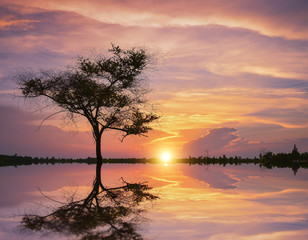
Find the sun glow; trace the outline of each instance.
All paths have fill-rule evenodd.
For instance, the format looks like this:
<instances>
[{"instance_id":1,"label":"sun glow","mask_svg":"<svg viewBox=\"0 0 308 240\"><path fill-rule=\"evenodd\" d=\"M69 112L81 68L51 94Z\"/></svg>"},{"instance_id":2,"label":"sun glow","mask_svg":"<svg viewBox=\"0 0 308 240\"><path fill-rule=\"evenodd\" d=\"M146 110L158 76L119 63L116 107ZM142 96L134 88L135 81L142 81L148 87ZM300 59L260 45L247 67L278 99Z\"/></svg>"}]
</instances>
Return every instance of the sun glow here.
<instances>
[{"instance_id":1,"label":"sun glow","mask_svg":"<svg viewBox=\"0 0 308 240\"><path fill-rule=\"evenodd\" d=\"M171 159L171 154L167 152L163 152L165 153L162 153L161 158L161 160L165 163L169 163Z\"/></svg>"}]
</instances>

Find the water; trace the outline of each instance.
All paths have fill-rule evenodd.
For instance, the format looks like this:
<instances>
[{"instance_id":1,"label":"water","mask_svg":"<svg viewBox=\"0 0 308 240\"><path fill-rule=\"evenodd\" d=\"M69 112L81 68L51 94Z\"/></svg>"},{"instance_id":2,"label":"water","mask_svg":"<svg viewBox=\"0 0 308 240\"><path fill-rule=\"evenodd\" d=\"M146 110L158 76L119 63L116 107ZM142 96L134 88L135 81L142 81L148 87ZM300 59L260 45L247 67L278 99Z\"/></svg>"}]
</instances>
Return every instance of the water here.
<instances>
[{"instance_id":1,"label":"water","mask_svg":"<svg viewBox=\"0 0 308 240\"><path fill-rule=\"evenodd\" d=\"M145 239L175 239L179 240L194 239L218 240L231 239L260 239L283 240L293 238L300 240L308 239L308 169L299 169L295 177L291 169L281 169L263 170L254 165L226 166L205 166L181 164L170 164L166 166L159 164L104 164L102 174L104 183L109 186L117 185L121 176L128 182L147 181L150 186L154 187L152 191L160 195L161 199L156 201L149 207L146 216L149 220L140 229ZM0 239L32 239L75 239L74 237L57 235L53 233L24 233L17 227L22 215L26 212L37 211L48 211L41 205L48 206L55 203L50 201L40 193L57 200L61 200L75 192L79 198L87 194L94 178L95 166L83 164L67 164L63 165L46 165L14 167L0 167Z\"/></svg>"}]
</instances>

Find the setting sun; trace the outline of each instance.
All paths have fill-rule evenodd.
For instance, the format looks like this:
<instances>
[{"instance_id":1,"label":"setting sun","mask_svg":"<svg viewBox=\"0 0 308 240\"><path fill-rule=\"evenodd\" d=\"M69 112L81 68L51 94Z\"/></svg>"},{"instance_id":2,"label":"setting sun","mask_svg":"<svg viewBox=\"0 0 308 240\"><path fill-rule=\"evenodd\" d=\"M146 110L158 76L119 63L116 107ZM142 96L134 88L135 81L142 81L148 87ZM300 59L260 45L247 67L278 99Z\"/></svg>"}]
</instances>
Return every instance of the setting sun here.
<instances>
[{"instance_id":1,"label":"setting sun","mask_svg":"<svg viewBox=\"0 0 308 240\"><path fill-rule=\"evenodd\" d=\"M161 156L162 161L166 163L170 162L171 158L171 154L167 152L164 152Z\"/></svg>"}]
</instances>

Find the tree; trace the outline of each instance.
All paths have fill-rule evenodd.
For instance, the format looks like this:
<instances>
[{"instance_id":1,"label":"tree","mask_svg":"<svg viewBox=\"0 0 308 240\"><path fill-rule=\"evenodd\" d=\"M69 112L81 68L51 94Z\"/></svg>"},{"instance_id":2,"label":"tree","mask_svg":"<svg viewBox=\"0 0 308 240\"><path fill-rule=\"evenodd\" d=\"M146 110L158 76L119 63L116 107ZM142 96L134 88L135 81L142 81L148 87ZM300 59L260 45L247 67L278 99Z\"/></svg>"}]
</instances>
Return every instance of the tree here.
<instances>
[{"instance_id":1,"label":"tree","mask_svg":"<svg viewBox=\"0 0 308 240\"><path fill-rule=\"evenodd\" d=\"M48 207L48 214L44 215L30 214L25 214L20 222L23 229L34 231L51 231L65 235L75 235L74 239L87 240L108 240L112 239L125 240L143 240L142 235L136 230L147 220L143 215L144 211L144 206L138 205L142 202L149 200L154 200L158 197L146 191L150 189L147 185L142 183L134 184L127 183L122 179L125 186L120 188L114 188L104 189L89 201L90 194L86 199L75 200L73 195L67 199L66 203L61 203L61 207L56 207L50 212L53 207ZM59 203L58 201L53 200L54 202Z\"/></svg>"},{"instance_id":2,"label":"tree","mask_svg":"<svg viewBox=\"0 0 308 240\"><path fill-rule=\"evenodd\" d=\"M138 207L141 202L158 198L157 196L147 192L151 189L146 183L129 183L122 179L123 185L119 187L107 188L103 186L101 179L102 156L101 149L101 141L103 133L108 130L115 130L122 133L122 141L128 135L145 135L151 128L149 124L160 117L152 111L151 104L146 100L147 89L145 85L144 71L151 62L151 56L142 48L133 48L129 50L123 50L119 47L112 45L109 56L105 56L94 59L79 57L73 67L69 67L65 70L51 71L42 71L35 73L27 72L17 75L17 82L25 98L32 99L45 98L50 100L55 106L59 107L59 111L50 116L65 111L72 120L77 116L84 117L90 124L96 145L96 156L97 160L96 175L91 192L86 198L79 200L72 200L45 216L41 216L34 214L26 214L21 221L24 228L38 231L45 229L58 232L75 234L85 239L141 239L140 235L135 231L135 226L139 219L141 211Z\"/></svg>"},{"instance_id":3,"label":"tree","mask_svg":"<svg viewBox=\"0 0 308 240\"><path fill-rule=\"evenodd\" d=\"M48 71L41 70L40 72L34 73L27 71L21 74L17 75L17 82L25 98L47 98L55 105L60 108L60 112L66 112L71 119L77 116L82 116L88 121L92 129L93 136L96 144L96 156L97 160L96 171L96 179L94 191L99 192L99 187L104 188L101 181L101 168L102 164L101 141L103 133L108 130L115 130L122 133L122 140L129 135L145 135L151 128L149 124L160 117L152 111L151 105L146 98L148 91L145 85L144 71L151 62L151 55L141 48L133 48L128 50L124 50L113 44L108 56L103 56L93 59L82 57L78 58L75 65L67 68L66 70Z\"/></svg>"},{"instance_id":4,"label":"tree","mask_svg":"<svg viewBox=\"0 0 308 240\"><path fill-rule=\"evenodd\" d=\"M299 160L301 155L298 150L295 144L294 143L293 151L292 149L291 155L293 159L292 158L293 161L298 160Z\"/></svg>"}]
</instances>

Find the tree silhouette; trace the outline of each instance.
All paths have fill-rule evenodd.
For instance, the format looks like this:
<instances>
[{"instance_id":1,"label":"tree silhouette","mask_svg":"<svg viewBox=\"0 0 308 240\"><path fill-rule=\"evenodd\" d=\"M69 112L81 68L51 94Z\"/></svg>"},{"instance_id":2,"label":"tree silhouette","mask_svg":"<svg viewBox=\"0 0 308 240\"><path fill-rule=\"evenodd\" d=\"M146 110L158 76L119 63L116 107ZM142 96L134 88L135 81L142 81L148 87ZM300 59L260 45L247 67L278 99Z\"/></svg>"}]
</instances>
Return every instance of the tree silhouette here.
<instances>
[{"instance_id":1,"label":"tree silhouette","mask_svg":"<svg viewBox=\"0 0 308 240\"><path fill-rule=\"evenodd\" d=\"M295 144L294 143L293 151L292 149L291 155L293 159L292 158L293 162L295 160L299 160L301 155L298 150Z\"/></svg>"},{"instance_id":2,"label":"tree silhouette","mask_svg":"<svg viewBox=\"0 0 308 240\"><path fill-rule=\"evenodd\" d=\"M138 233L138 226L146 220L142 215L145 209L140 203L150 200L154 200L159 197L148 192L150 189L146 183L129 183L122 179L124 185L120 187L108 188L104 188L98 193L94 184L91 192L86 198L79 200L71 199L67 202L46 215L28 214L24 215L21 222L23 228L34 231L42 231L44 230L56 232L67 235L75 235L78 239L85 240L106 239L131 240L138 240L143 239L140 233Z\"/></svg>"},{"instance_id":3,"label":"tree silhouette","mask_svg":"<svg viewBox=\"0 0 308 240\"><path fill-rule=\"evenodd\" d=\"M103 133L108 130L115 130L122 133L122 141L128 135L145 135L151 128L149 124L160 117L153 112L153 108L146 98L148 90L145 84L144 71L151 62L151 57L143 48L133 48L129 50L124 50L117 46L112 45L108 55L94 59L79 57L74 66L69 66L66 70L50 71L42 71L35 73L27 71L15 77L24 97L29 99L36 98L45 98L50 100L55 106L59 107L59 111L50 116L62 112L67 112L69 118L73 120L75 116L82 116L89 122L96 145L96 175L91 192L85 199L70 201L46 216L32 215L26 214L22 220L22 224L26 229L39 230L45 229L60 232L71 233L82 236L82 239L142 239L134 230L134 225L126 221L131 215L139 212L135 207L145 200L152 200L158 197L148 192L151 188L145 183L129 183L123 180L123 186L112 188L107 188L102 184L101 175L101 169L103 160L101 150L101 141ZM107 231L99 232L93 231L98 225Z\"/></svg>"},{"instance_id":4,"label":"tree silhouette","mask_svg":"<svg viewBox=\"0 0 308 240\"><path fill-rule=\"evenodd\" d=\"M143 72L151 62L151 55L141 48L133 48L129 50L124 50L117 46L112 45L112 49L109 49L110 56L105 56L94 59L79 57L75 65L62 71L41 71L37 73L27 72L17 75L17 82L25 98L38 98L43 97L49 99L54 104L60 108L59 112L66 112L71 119L77 116L82 116L89 122L92 129L93 136L96 143L96 154L97 162L96 173L98 184L103 188L100 178L102 162L101 144L102 134L108 130L115 130L122 133L122 140L129 135L145 135L151 128L149 124L160 117L153 112L152 106L146 98L148 90L145 84L145 78Z\"/></svg>"}]
</instances>

